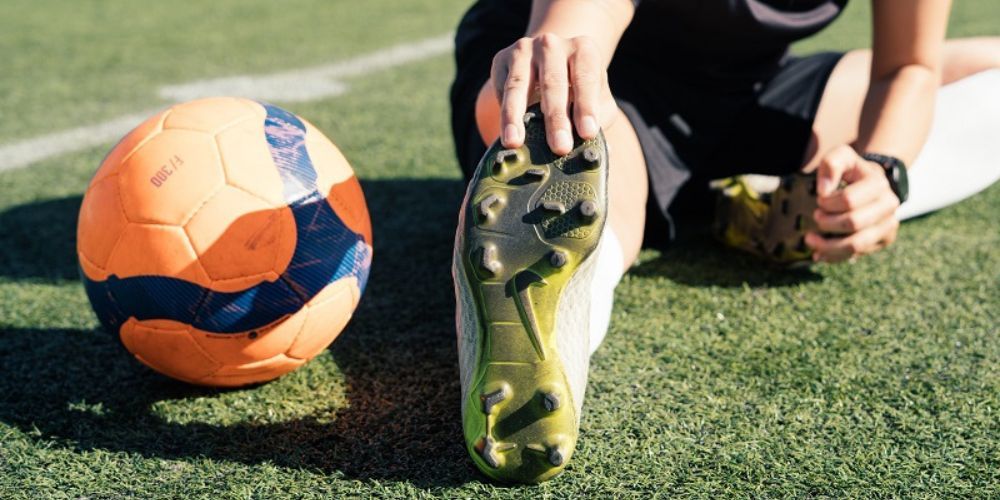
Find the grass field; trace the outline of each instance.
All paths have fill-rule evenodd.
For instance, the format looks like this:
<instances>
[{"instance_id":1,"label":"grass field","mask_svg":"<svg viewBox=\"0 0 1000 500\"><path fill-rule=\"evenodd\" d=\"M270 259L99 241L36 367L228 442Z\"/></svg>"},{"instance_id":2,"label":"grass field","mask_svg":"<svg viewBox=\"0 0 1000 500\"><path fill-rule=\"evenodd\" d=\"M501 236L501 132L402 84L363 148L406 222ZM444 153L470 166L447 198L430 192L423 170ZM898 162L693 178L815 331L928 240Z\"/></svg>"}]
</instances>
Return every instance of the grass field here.
<instances>
[{"instance_id":1,"label":"grass field","mask_svg":"<svg viewBox=\"0 0 1000 500\"><path fill-rule=\"evenodd\" d=\"M608 340L593 360L578 452L565 475L538 487L497 487L478 474L463 450L449 265L451 240L462 187L452 153L446 96L453 69L450 56L444 55L346 81L353 90L337 98L286 104L328 133L350 159L364 183L375 227L375 258L371 282L354 320L328 351L298 371L261 387L230 391L202 390L163 378L131 359L113 336L99 329L77 277L73 232L82 191L110 143L0 174L0 498L119 497L219 498L448 496L452 497L787 496L1000 496L1000 186L941 212L905 224L893 248L855 263L795 274L768 271L695 232L667 250L645 250L642 261L622 282ZM167 103L157 99L157 87L206 78L294 69L357 56L393 44L448 33L468 2L436 0L166 2L15 0L0 6L0 144L101 121ZM836 25L797 50L848 49L868 42L867 2L857 1ZM957 1L949 36L997 34L1000 5L993 0Z\"/></svg>"}]
</instances>

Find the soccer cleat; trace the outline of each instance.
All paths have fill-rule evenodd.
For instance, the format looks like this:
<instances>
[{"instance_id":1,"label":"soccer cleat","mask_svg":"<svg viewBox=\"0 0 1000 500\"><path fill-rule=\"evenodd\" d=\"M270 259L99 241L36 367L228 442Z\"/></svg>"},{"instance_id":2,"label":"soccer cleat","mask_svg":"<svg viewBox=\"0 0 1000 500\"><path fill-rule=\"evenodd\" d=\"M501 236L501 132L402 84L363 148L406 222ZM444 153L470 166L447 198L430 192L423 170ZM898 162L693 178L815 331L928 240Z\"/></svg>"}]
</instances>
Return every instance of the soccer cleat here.
<instances>
[{"instance_id":1,"label":"soccer cleat","mask_svg":"<svg viewBox=\"0 0 1000 500\"><path fill-rule=\"evenodd\" d=\"M487 151L468 187L457 230L453 267L457 307L456 315L462 388L463 426L467 447L474 462L487 476L504 481L535 483L551 478L563 470L575 449L589 363L589 315L590 287L607 213L608 154L603 135L587 142L577 138L574 149L566 156L555 156L546 145L543 117L536 105L525 115L526 139L524 147L509 150L496 143Z\"/></svg>"},{"instance_id":2,"label":"soccer cleat","mask_svg":"<svg viewBox=\"0 0 1000 500\"><path fill-rule=\"evenodd\" d=\"M729 246L749 252L772 264L787 267L802 267L811 264L812 251L805 243L805 234L817 228L812 215L817 206L816 197L816 179L814 174L795 173L779 178L777 186L766 186L768 177L745 175L715 181L711 184L718 193L713 231L718 240Z\"/></svg>"}]
</instances>

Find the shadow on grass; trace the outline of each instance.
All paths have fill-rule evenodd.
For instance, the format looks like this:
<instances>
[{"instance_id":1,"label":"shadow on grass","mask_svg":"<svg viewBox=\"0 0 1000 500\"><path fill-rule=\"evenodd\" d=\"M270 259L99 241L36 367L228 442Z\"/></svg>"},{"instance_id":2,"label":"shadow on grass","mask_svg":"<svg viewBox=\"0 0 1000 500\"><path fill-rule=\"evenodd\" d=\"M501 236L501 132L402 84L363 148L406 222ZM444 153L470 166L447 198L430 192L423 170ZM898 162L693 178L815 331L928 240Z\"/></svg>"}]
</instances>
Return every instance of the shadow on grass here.
<instances>
[{"instance_id":1,"label":"shadow on grass","mask_svg":"<svg viewBox=\"0 0 1000 500\"><path fill-rule=\"evenodd\" d=\"M798 269L784 269L769 265L754 256L725 246L716 241L710 232L711 219L702 215L684 217L678 221L679 231L675 241L667 243L665 238L655 234L651 235L651 231L667 231L666 227L652 225L647 231L646 239L652 248L660 249L660 255L654 260L646 262L628 271L635 276L666 277L675 282L696 287L740 287L747 285L754 287L780 287L821 280L823 276L808 268ZM712 206L700 207L701 213L711 213Z\"/></svg>"},{"instance_id":2,"label":"shadow on grass","mask_svg":"<svg viewBox=\"0 0 1000 500\"><path fill-rule=\"evenodd\" d=\"M821 275L809 269L785 269L769 266L753 256L724 246L717 242L707 233L681 237L662 250L659 257L630 270L630 274L637 276L664 276L676 282L695 287L741 287L745 285L756 287L780 287L821 280Z\"/></svg>"},{"instance_id":3,"label":"shadow on grass","mask_svg":"<svg viewBox=\"0 0 1000 500\"><path fill-rule=\"evenodd\" d=\"M323 418L308 417L277 423L222 425L166 422L151 409L159 401L209 396L219 392L190 386L154 374L127 356L116 338L103 331L16 329L0 330L0 419L40 439L57 441L80 450L114 450L161 458L206 458L315 470L360 479L401 480L420 486L458 485L478 477L462 446L450 263L452 239L462 187L458 180L383 180L363 183L375 229L375 258L368 290L349 326L329 350L345 378L348 405ZM77 279L73 235L79 196L16 207L0 215L0 275L18 279Z\"/></svg>"},{"instance_id":4,"label":"shadow on grass","mask_svg":"<svg viewBox=\"0 0 1000 500\"><path fill-rule=\"evenodd\" d=\"M16 279L74 280L79 277L75 249L77 217L82 199L79 195L16 206L0 213L0 276Z\"/></svg>"}]
</instances>

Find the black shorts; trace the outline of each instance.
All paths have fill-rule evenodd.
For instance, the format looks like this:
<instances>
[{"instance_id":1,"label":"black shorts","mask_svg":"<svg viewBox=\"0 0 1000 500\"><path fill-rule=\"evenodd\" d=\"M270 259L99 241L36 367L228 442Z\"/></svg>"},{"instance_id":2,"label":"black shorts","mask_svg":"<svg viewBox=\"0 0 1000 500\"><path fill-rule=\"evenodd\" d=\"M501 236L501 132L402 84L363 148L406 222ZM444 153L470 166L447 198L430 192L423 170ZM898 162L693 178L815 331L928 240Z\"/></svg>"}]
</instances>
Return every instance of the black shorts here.
<instances>
[{"instance_id":1,"label":"black shorts","mask_svg":"<svg viewBox=\"0 0 1000 500\"><path fill-rule=\"evenodd\" d=\"M675 233L675 218L712 209L707 187L708 180L746 173L780 175L800 170L811 138L813 121L828 78L842 53L820 53L805 57L786 56L777 67L766 71L767 77L740 87L724 87L697 84L697 77L671 78L668 70L635 63L617 55L608 70L609 85L616 100L635 130L645 158L650 186L650 211L646 222L658 226L669 238ZM510 31L493 29L487 37L480 31L474 41L463 40L461 27L456 45L457 75L451 90L452 124L458 160L468 180L487 147L482 141L475 121L475 104L479 91L488 78L493 56L518 38L523 27L512 26ZM685 68L669 68L682 73Z\"/></svg>"}]
</instances>

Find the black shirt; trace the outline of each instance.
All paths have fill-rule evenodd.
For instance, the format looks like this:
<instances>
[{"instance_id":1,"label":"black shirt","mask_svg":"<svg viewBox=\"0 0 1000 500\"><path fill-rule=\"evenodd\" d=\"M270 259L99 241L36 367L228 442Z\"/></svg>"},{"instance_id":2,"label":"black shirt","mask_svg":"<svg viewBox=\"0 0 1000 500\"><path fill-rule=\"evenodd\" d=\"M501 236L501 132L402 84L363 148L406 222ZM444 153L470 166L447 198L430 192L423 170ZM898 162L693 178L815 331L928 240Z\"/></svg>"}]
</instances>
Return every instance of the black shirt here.
<instances>
[{"instance_id":1,"label":"black shirt","mask_svg":"<svg viewBox=\"0 0 1000 500\"><path fill-rule=\"evenodd\" d=\"M615 58L615 63L639 66L664 72L676 81L686 81L696 85L720 88L744 88L769 77L776 72L791 43L816 33L832 22L842 11L848 0L631 0L637 5L635 14L620 43ZM463 18L456 37L457 54L460 64L466 54L478 54L485 49L490 57L524 34L529 21L531 0L479 0Z\"/></svg>"},{"instance_id":2,"label":"black shirt","mask_svg":"<svg viewBox=\"0 0 1000 500\"><path fill-rule=\"evenodd\" d=\"M632 22L624 34L617 53L636 62L663 66L670 69L673 78L723 86L736 85L768 78L786 55L790 44L814 34L830 24L843 10L848 0L632 0L638 5Z\"/></svg>"}]
</instances>

